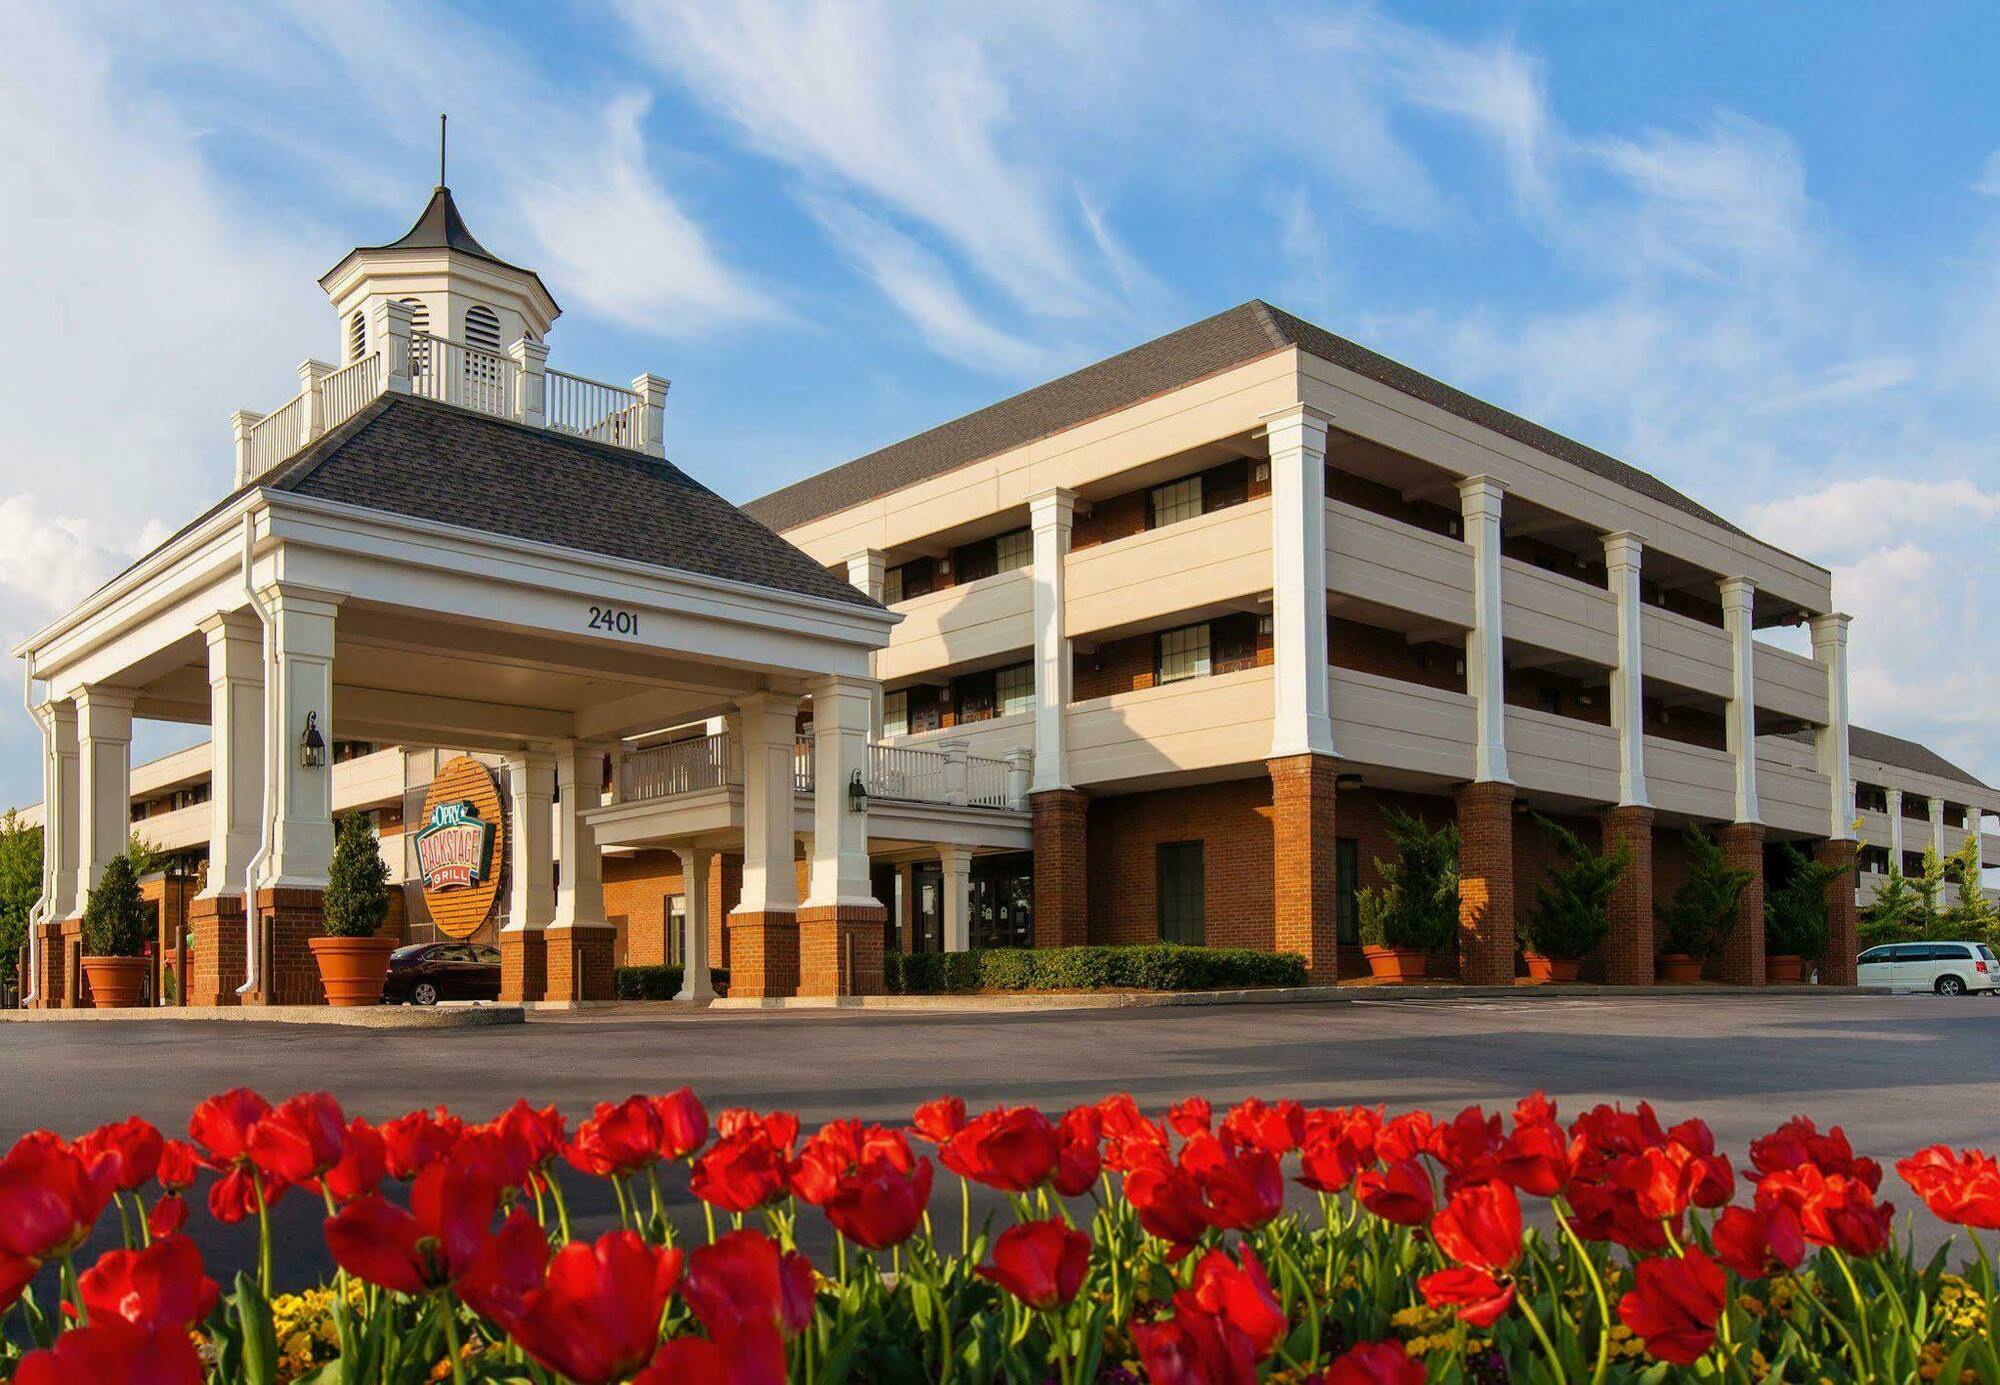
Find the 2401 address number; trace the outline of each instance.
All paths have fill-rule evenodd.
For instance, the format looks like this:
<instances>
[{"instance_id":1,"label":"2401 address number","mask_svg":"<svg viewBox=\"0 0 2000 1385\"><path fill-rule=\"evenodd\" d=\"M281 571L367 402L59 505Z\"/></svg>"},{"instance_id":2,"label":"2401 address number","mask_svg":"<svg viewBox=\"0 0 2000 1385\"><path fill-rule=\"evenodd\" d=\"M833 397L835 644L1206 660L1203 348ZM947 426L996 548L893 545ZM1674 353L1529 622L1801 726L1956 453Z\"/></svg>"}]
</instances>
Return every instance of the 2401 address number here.
<instances>
[{"instance_id":1,"label":"2401 address number","mask_svg":"<svg viewBox=\"0 0 2000 1385\"><path fill-rule=\"evenodd\" d=\"M623 635L637 635L639 628L638 614L632 610L606 606L593 605L589 607L588 628Z\"/></svg>"}]
</instances>

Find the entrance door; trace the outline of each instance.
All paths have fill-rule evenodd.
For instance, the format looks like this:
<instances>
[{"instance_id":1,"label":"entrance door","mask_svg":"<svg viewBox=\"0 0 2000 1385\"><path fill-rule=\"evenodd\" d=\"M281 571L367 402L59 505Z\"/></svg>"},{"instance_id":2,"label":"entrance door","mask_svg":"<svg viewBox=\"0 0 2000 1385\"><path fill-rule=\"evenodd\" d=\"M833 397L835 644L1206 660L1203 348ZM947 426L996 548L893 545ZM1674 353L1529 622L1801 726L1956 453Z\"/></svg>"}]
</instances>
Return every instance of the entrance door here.
<instances>
[{"instance_id":1,"label":"entrance door","mask_svg":"<svg viewBox=\"0 0 2000 1385\"><path fill-rule=\"evenodd\" d=\"M943 950L943 879L941 866L936 864L919 864L912 869L912 886L914 893L912 915L911 952L938 952Z\"/></svg>"}]
</instances>

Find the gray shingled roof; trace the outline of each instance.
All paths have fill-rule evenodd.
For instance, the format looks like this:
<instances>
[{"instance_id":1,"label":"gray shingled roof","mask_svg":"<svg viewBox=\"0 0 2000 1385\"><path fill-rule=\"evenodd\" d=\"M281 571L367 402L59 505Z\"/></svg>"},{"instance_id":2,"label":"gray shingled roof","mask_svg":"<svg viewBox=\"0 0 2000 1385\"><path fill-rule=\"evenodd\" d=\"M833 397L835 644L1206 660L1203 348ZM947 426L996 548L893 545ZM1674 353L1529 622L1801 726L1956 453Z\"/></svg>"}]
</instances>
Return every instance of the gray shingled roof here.
<instances>
[{"instance_id":1,"label":"gray shingled roof","mask_svg":"<svg viewBox=\"0 0 2000 1385\"><path fill-rule=\"evenodd\" d=\"M1063 430L1288 347L1295 347L1580 467L1628 489L1710 523L1741 533L1734 525L1653 476L1605 454L1474 397L1259 300L1254 300L752 501L744 507L754 518L781 531Z\"/></svg>"},{"instance_id":2,"label":"gray shingled roof","mask_svg":"<svg viewBox=\"0 0 2000 1385\"><path fill-rule=\"evenodd\" d=\"M1850 724L1849 751L1851 757L1963 783L1991 791L1990 787L1971 774L1951 763L1927 747L1916 742Z\"/></svg>"}]
</instances>

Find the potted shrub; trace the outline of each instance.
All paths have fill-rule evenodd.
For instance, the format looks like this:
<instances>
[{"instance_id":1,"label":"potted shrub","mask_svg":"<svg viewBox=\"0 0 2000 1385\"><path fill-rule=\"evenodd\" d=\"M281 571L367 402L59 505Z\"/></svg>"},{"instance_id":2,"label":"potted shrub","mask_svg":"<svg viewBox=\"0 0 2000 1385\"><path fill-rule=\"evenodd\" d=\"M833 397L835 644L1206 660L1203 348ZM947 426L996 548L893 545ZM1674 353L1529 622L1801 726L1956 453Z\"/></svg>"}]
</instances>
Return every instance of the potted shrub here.
<instances>
[{"instance_id":1,"label":"potted shrub","mask_svg":"<svg viewBox=\"0 0 2000 1385\"><path fill-rule=\"evenodd\" d=\"M90 889L81 922L84 951L81 964L89 982L93 1005L98 1008L132 1008L140 1003L147 964L144 954L152 913L141 897L132 853L126 852L107 862L97 884Z\"/></svg>"},{"instance_id":2,"label":"potted shrub","mask_svg":"<svg viewBox=\"0 0 2000 1385\"><path fill-rule=\"evenodd\" d=\"M1660 966L1662 979L1676 983L1688 983L1700 980L1704 963L1716 952L1733 919L1741 893L1753 877L1749 870L1728 866L1721 845L1691 823L1682 836L1690 860L1688 873L1668 906L1656 911L1660 926Z\"/></svg>"},{"instance_id":3,"label":"potted shrub","mask_svg":"<svg viewBox=\"0 0 2000 1385\"><path fill-rule=\"evenodd\" d=\"M1536 884L1535 900L1526 919L1524 956L1531 980L1576 981L1583 956L1598 946L1609 930L1608 905L1629 862L1629 848L1622 842L1612 854L1593 851L1562 825L1535 813L1534 820L1554 838L1560 859L1549 867L1546 879Z\"/></svg>"},{"instance_id":4,"label":"potted shrub","mask_svg":"<svg viewBox=\"0 0 2000 1385\"><path fill-rule=\"evenodd\" d=\"M373 828L363 816L354 813L340 821L323 904L323 936L309 939L329 1005L347 1007L374 1005L380 1001L390 956L397 940L376 935L389 909L386 863L382 859Z\"/></svg>"},{"instance_id":5,"label":"potted shrub","mask_svg":"<svg viewBox=\"0 0 2000 1385\"><path fill-rule=\"evenodd\" d=\"M1789 842L1779 844L1782 863L1781 884L1767 890L1765 905L1766 973L1770 983L1796 983L1802 980L1806 959L1818 959L1825 953L1831 931L1826 892L1828 885L1847 869L1814 861Z\"/></svg>"},{"instance_id":6,"label":"potted shrub","mask_svg":"<svg viewBox=\"0 0 2000 1385\"><path fill-rule=\"evenodd\" d=\"M1418 819L1388 807L1383 814L1397 855L1394 861L1375 860L1381 884L1358 892L1357 901L1361 941L1372 974L1379 979L1404 981L1422 979L1430 951L1448 946L1456 935L1458 923L1458 832L1453 823L1433 831Z\"/></svg>"}]
</instances>

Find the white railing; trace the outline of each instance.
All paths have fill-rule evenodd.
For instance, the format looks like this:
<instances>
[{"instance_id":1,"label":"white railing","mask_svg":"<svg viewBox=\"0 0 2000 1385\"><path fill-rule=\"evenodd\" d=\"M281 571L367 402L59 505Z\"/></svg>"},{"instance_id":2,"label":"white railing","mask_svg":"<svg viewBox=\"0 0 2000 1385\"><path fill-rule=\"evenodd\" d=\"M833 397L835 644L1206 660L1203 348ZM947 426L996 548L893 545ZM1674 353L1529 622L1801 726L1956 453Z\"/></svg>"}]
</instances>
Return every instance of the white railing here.
<instances>
[{"instance_id":1,"label":"white railing","mask_svg":"<svg viewBox=\"0 0 2000 1385\"><path fill-rule=\"evenodd\" d=\"M640 447L640 398L633 390L552 370L546 370L545 423L552 430L627 448Z\"/></svg>"},{"instance_id":2,"label":"white railing","mask_svg":"<svg viewBox=\"0 0 2000 1385\"><path fill-rule=\"evenodd\" d=\"M273 413L267 415L250 429L249 437L249 481L269 472L300 449L307 394L302 392Z\"/></svg>"},{"instance_id":3,"label":"white railing","mask_svg":"<svg viewBox=\"0 0 2000 1385\"><path fill-rule=\"evenodd\" d=\"M509 356L429 334L412 335L412 394L495 416L510 418L516 417L517 365Z\"/></svg>"},{"instance_id":4,"label":"white railing","mask_svg":"<svg viewBox=\"0 0 2000 1385\"><path fill-rule=\"evenodd\" d=\"M872 797L921 802L947 802L948 756L941 752L870 743L868 790Z\"/></svg>"},{"instance_id":5,"label":"white railing","mask_svg":"<svg viewBox=\"0 0 2000 1385\"><path fill-rule=\"evenodd\" d=\"M323 406L322 427L329 432L351 418L383 391L383 358L379 350L330 374L321 383Z\"/></svg>"},{"instance_id":6,"label":"white railing","mask_svg":"<svg viewBox=\"0 0 2000 1385\"><path fill-rule=\"evenodd\" d=\"M729 735L722 733L626 753L621 762L620 798L629 801L661 798L719 788L730 782L733 750Z\"/></svg>"},{"instance_id":7,"label":"white railing","mask_svg":"<svg viewBox=\"0 0 2000 1385\"><path fill-rule=\"evenodd\" d=\"M975 806L1010 808L1015 806L1010 787L1011 766L1006 760L975 756L967 756L967 773L966 802Z\"/></svg>"}]
</instances>

